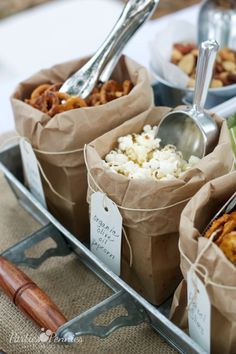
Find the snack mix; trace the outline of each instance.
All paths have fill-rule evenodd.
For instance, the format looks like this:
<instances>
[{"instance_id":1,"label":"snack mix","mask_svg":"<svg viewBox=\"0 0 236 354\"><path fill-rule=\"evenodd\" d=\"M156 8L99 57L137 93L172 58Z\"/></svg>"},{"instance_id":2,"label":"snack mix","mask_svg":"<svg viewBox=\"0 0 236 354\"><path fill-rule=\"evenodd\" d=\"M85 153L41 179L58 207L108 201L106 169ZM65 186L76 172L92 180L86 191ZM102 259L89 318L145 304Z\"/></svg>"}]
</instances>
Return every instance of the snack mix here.
<instances>
[{"instance_id":1,"label":"snack mix","mask_svg":"<svg viewBox=\"0 0 236 354\"><path fill-rule=\"evenodd\" d=\"M182 176L184 172L194 166L200 159L192 155L188 162L184 160L181 152L176 150L175 145L167 145L161 149L160 147L161 139L155 138L156 126L145 125L141 134L131 134L118 138L118 148L113 150L105 156L104 165L112 171L123 175L131 179L151 179L156 181L163 180L174 180Z\"/></svg>"},{"instance_id":2,"label":"snack mix","mask_svg":"<svg viewBox=\"0 0 236 354\"><path fill-rule=\"evenodd\" d=\"M211 88L218 88L236 83L236 52L228 48L222 48L217 54L213 77L211 83ZM195 83L196 68L198 55L199 51L196 45L192 43L175 43L172 50L171 57L171 62L176 65L184 72L190 77L187 87L194 87Z\"/></svg>"},{"instance_id":3,"label":"snack mix","mask_svg":"<svg viewBox=\"0 0 236 354\"><path fill-rule=\"evenodd\" d=\"M58 113L66 111L77 108L102 105L122 96L128 95L132 89L133 85L130 80L126 80L121 84L120 84L114 80L110 80L103 84L100 84L94 88L91 94L85 99L83 99L77 96L71 96L65 93L59 92L60 88L62 85L61 83L51 84L43 84L38 86L31 94L30 98L25 100L25 102L45 113L52 117Z\"/></svg>"},{"instance_id":4,"label":"snack mix","mask_svg":"<svg viewBox=\"0 0 236 354\"><path fill-rule=\"evenodd\" d=\"M229 260L236 266L236 210L228 214L224 214L220 217L215 220L207 231L204 236L207 238L213 237L213 242L219 246Z\"/></svg>"}]
</instances>

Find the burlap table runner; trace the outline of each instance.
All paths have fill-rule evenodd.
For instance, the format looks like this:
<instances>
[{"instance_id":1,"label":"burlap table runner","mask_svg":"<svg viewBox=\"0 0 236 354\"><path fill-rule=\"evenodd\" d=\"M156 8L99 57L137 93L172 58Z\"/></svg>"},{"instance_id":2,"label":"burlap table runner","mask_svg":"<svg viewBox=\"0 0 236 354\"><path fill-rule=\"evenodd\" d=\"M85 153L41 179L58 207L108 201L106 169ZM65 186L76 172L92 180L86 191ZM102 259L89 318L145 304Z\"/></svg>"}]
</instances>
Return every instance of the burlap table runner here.
<instances>
[{"instance_id":1,"label":"burlap table runner","mask_svg":"<svg viewBox=\"0 0 236 354\"><path fill-rule=\"evenodd\" d=\"M89 353L103 354L142 353L150 353L172 354L177 352L165 343L147 324L119 329L107 338L103 339L91 336L83 336L78 343L70 345L51 343L35 342L43 332L21 313L0 290L0 349L9 354L43 354ZM48 259L37 271L27 268L23 269L56 303L69 320L109 296L110 290L105 286L89 271L83 266L76 255L72 254L64 258L58 257ZM39 224L24 210L19 205L1 173L0 176L0 253L39 228ZM102 318L100 323L109 323L113 316L125 311L117 309L107 314L106 318ZM31 256L37 256L47 248L46 240L41 247L31 251ZM0 137L0 144L4 141Z\"/></svg>"}]
</instances>

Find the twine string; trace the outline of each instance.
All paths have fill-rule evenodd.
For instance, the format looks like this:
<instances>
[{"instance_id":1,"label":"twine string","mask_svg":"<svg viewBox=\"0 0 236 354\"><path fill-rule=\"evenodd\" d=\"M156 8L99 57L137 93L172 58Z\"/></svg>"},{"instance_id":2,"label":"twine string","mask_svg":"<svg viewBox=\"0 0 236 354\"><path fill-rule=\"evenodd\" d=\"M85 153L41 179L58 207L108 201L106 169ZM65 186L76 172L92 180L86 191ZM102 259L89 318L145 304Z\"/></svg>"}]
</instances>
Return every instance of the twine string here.
<instances>
[{"instance_id":1,"label":"twine string","mask_svg":"<svg viewBox=\"0 0 236 354\"><path fill-rule=\"evenodd\" d=\"M76 203L67 199L60 194L60 193L56 191L47 177L41 165L36 156L37 165L40 171L42 176L52 192L53 193L58 197L66 202L70 203L71 205L75 205ZM10 139L6 139L0 147L0 151L4 149L10 142L15 141L20 141L18 140L23 139L26 141L31 145L31 143L28 138L19 136L15 136L13 137L8 138ZM45 153L46 154L48 152L42 152L41 150L35 149L32 147L33 150L41 153ZM71 152L64 152L67 153L71 153ZM83 149L79 149L82 151L83 151ZM57 154L57 153L51 153L53 154ZM72 151L73 154L74 151Z\"/></svg>"},{"instance_id":2,"label":"twine string","mask_svg":"<svg viewBox=\"0 0 236 354\"><path fill-rule=\"evenodd\" d=\"M87 171L87 178L88 188L94 193L98 191L99 191L105 196L107 196L106 194L98 184L94 178L90 171L86 154L87 150L87 145L85 144L83 149L84 155L84 160ZM113 201L112 202L120 209L128 211L149 212L164 210L175 206L181 204L190 200L192 198L187 198L179 202L177 202L171 205L159 208L148 208L144 209L140 208L130 208L122 206L118 204ZM129 248L130 256L130 267L132 266L133 260L133 253L132 248L128 239L127 233L126 232L124 228L124 226L122 226L123 233L125 237L127 244ZM103 202L103 207L105 203L105 198L104 196ZM90 181L94 184L95 188L93 188Z\"/></svg>"},{"instance_id":3,"label":"twine string","mask_svg":"<svg viewBox=\"0 0 236 354\"><path fill-rule=\"evenodd\" d=\"M194 272L199 273L203 276L204 280L205 288L209 283L209 274L207 269L206 268L206 267L199 263L200 260L203 255L208 248L212 241L214 237L214 235L212 235L208 240L207 244L206 244L197 257L194 263L191 264L189 272ZM193 288L194 286L194 292L193 296L187 306L187 310L188 312L191 307L193 303L194 304L197 298L198 293L199 291L196 283L192 277ZM202 269L203 273L201 271Z\"/></svg>"},{"instance_id":4,"label":"twine string","mask_svg":"<svg viewBox=\"0 0 236 354\"><path fill-rule=\"evenodd\" d=\"M212 243L214 237L214 233L208 240L206 244L201 251L197 257L194 263L192 263L190 259L185 255L179 241L179 250L182 257L187 261L190 266L190 269L195 271L199 274L201 275L204 280L205 285L207 286L208 284L212 286L217 287L222 289L235 291L236 290L236 286L230 286L217 283L211 280L210 281L209 273L206 267L203 265L199 263L201 258L206 251Z\"/></svg>"},{"instance_id":5,"label":"twine string","mask_svg":"<svg viewBox=\"0 0 236 354\"><path fill-rule=\"evenodd\" d=\"M83 152L84 148L80 148L72 150L64 151L47 151L35 148L32 145L32 148L35 152L46 155L64 155L71 154L79 152ZM15 141L20 141L18 140L23 139L25 140L29 143L31 144L30 140L26 137L22 136L15 136L5 139L4 141L0 146L0 151L2 151L10 142Z\"/></svg>"},{"instance_id":6,"label":"twine string","mask_svg":"<svg viewBox=\"0 0 236 354\"><path fill-rule=\"evenodd\" d=\"M126 231L124 227L124 225L122 225L122 230L126 240L129 250L130 259L128 260L130 261L129 264L130 268L132 267L133 263L133 253L132 248L127 235Z\"/></svg>"},{"instance_id":7,"label":"twine string","mask_svg":"<svg viewBox=\"0 0 236 354\"><path fill-rule=\"evenodd\" d=\"M76 203L70 200L69 200L61 195L60 193L56 191L47 177L39 161L37 159L37 164L40 171L45 181L49 187L52 192L58 197L66 202L72 204L70 205L75 205Z\"/></svg>"},{"instance_id":8,"label":"twine string","mask_svg":"<svg viewBox=\"0 0 236 354\"><path fill-rule=\"evenodd\" d=\"M71 154L79 152L83 152L84 148L80 148L72 150L66 151L57 152L49 151L44 151L39 149L33 148L34 151L41 154L48 155L64 155Z\"/></svg>"}]
</instances>

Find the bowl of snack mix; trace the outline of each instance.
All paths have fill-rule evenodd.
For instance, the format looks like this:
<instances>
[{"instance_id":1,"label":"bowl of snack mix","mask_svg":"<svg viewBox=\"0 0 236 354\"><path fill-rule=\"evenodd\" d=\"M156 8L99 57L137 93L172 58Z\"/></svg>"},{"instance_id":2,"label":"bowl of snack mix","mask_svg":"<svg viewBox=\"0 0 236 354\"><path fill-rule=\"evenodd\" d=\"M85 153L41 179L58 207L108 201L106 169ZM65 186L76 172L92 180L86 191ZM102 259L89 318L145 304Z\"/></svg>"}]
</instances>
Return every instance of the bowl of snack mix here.
<instances>
[{"instance_id":1,"label":"bowl of snack mix","mask_svg":"<svg viewBox=\"0 0 236 354\"><path fill-rule=\"evenodd\" d=\"M192 102L198 56L198 48L196 31L196 27L184 21L178 21L171 24L162 34L159 32L151 43L151 56L150 65L151 71L155 79L160 85L160 94L162 95L164 103L173 106L184 103L187 104ZM236 48L220 48L217 55L210 87L208 93L208 97L206 107L209 108L218 104L236 95Z\"/></svg>"}]
</instances>

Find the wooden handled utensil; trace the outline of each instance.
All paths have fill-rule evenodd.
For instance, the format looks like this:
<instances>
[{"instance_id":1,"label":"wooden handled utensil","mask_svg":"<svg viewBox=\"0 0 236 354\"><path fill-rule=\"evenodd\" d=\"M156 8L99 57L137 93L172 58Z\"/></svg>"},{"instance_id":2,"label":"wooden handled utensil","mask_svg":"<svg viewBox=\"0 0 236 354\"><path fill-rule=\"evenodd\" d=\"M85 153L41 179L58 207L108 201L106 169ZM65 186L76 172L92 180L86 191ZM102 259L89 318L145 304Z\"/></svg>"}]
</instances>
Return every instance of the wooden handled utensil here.
<instances>
[{"instance_id":1,"label":"wooden handled utensil","mask_svg":"<svg viewBox=\"0 0 236 354\"><path fill-rule=\"evenodd\" d=\"M22 271L4 257L0 256L0 286L14 303L18 307L38 325L42 328L49 329L54 333L56 332L59 327L67 322L67 320L58 308L48 296Z\"/></svg>"}]
</instances>

